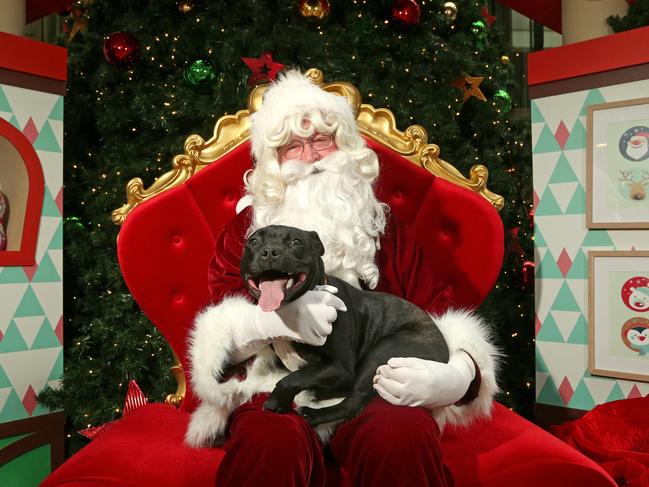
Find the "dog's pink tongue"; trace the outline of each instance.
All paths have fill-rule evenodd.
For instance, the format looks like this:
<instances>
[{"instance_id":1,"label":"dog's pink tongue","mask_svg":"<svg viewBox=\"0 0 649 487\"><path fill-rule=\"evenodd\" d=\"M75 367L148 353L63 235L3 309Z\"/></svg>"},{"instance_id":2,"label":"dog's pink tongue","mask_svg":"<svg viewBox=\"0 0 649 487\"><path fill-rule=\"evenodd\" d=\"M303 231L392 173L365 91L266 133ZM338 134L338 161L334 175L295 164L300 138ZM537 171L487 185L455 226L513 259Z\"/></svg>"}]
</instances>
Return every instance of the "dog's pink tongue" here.
<instances>
[{"instance_id":1,"label":"dog's pink tongue","mask_svg":"<svg viewBox=\"0 0 649 487\"><path fill-rule=\"evenodd\" d=\"M284 289L288 279L284 279L268 280L260 282L259 286L261 293L259 300L259 305L263 311L268 312L278 309L284 297Z\"/></svg>"}]
</instances>

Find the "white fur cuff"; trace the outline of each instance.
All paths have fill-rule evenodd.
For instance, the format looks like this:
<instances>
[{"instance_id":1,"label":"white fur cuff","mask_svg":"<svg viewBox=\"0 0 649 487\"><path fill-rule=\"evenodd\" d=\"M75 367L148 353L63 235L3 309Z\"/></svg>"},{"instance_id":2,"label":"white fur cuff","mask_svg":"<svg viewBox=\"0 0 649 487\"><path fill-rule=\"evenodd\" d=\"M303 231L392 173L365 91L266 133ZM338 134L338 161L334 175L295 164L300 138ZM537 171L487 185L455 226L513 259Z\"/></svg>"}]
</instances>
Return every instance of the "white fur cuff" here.
<instances>
[{"instance_id":1,"label":"white fur cuff","mask_svg":"<svg viewBox=\"0 0 649 487\"><path fill-rule=\"evenodd\" d=\"M477 397L473 401L461 406L451 406L433 410L433 414L441 429L447 423L459 425L467 425L479 417L489 417L491 413L493 398L499 389L497 384L496 377L499 366L499 360L502 355L496 346L492 343L491 332L479 315L466 310L449 310L444 315L432 317L446 339L451 356L465 351L473 358L479 369L481 377L481 381Z\"/></svg>"}]
</instances>

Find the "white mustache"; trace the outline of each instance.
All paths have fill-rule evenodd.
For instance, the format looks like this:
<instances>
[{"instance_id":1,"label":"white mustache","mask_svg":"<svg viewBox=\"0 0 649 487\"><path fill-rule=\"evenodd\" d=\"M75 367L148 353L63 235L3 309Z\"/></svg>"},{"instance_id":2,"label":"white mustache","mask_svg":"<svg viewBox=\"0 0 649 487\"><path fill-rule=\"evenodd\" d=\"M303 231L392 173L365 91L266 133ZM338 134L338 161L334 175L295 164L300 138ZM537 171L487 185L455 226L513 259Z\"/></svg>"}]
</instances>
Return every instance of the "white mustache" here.
<instances>
[{"instance_id":1,"label":"white mustache","mask_svg":"<svg viewBox=\"0 0 649 487\"><path fill-rule=\"evenodd\" d=\"M339 150L319 160L312 163L307 163L297 159L289 160L282 163L280 167L280 172L282 179L286 184L290 184L296 181L304 178L312 174L326 171L333 173L343 173L347 171L349 165L354 162L347 153Z\"/></svg>"},{"instance_id":2,"label":"white mustache","mask_svg":"<svg viewBox=\"0 0 649 487\"><path fill-rule=\"evenodd\" d=\"M316 171L313 164L303 162L299 160L288 160L281 164L280 168L280 172L282 179L286 184L290 184L298 180L302 179Z\"/></svg>"}]
</instances>

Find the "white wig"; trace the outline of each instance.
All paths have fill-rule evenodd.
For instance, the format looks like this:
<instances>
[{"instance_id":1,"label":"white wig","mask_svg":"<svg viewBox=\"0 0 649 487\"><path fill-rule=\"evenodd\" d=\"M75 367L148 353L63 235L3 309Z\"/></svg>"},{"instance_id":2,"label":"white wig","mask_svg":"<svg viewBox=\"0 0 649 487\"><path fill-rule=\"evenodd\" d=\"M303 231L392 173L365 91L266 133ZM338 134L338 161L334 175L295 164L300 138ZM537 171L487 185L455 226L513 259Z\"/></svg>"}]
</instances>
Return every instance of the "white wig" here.
<instances>
[{"instance_id":1,"label":"white wig","mask_svg":"<svg viewBox=\"0 0 649 487\"><path fill-rule=\"evenodd\" d=\"M261 108L251 115L251 132L252 154L255 161L255 170L247 174L245 180L246 190L261 204L278 204L282 199L284 185L281 180L277 149L290 141L293 135L308 137L315 132L335 134L336 145L351 156L356 162L356 172L370 182L374 182L378 175L379 167L377 156L367 145L364 138L360 135L353 110L346 98L324 90L311 81L308 77L297 70L292 70L280 75L264 94ZM303 123L304 119L311 122L307 127Z\"/></svg>"}]
</instances>

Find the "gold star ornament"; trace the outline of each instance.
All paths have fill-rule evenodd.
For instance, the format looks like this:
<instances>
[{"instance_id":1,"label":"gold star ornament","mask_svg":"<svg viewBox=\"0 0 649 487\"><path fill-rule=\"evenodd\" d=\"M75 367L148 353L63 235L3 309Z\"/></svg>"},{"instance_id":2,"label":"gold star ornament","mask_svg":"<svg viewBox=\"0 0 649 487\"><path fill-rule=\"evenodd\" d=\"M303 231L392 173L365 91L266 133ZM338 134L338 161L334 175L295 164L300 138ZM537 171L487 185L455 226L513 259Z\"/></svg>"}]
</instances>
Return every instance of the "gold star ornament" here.
<instances>
[{"instance_id":1,"label":"gold star ornament","mask_svg":"<svg viewBox=\"0 0 649 487\"><path fill-rule=\"evenodd\" d=\"M463 75L452 84L463 91L463 102L465 102L472 96L473 96L482 101L486 101L486 98L479 88L480 85L484 79L484 77L473 77L466 74L461 74Z\"/></svg>"}]
</instances>

